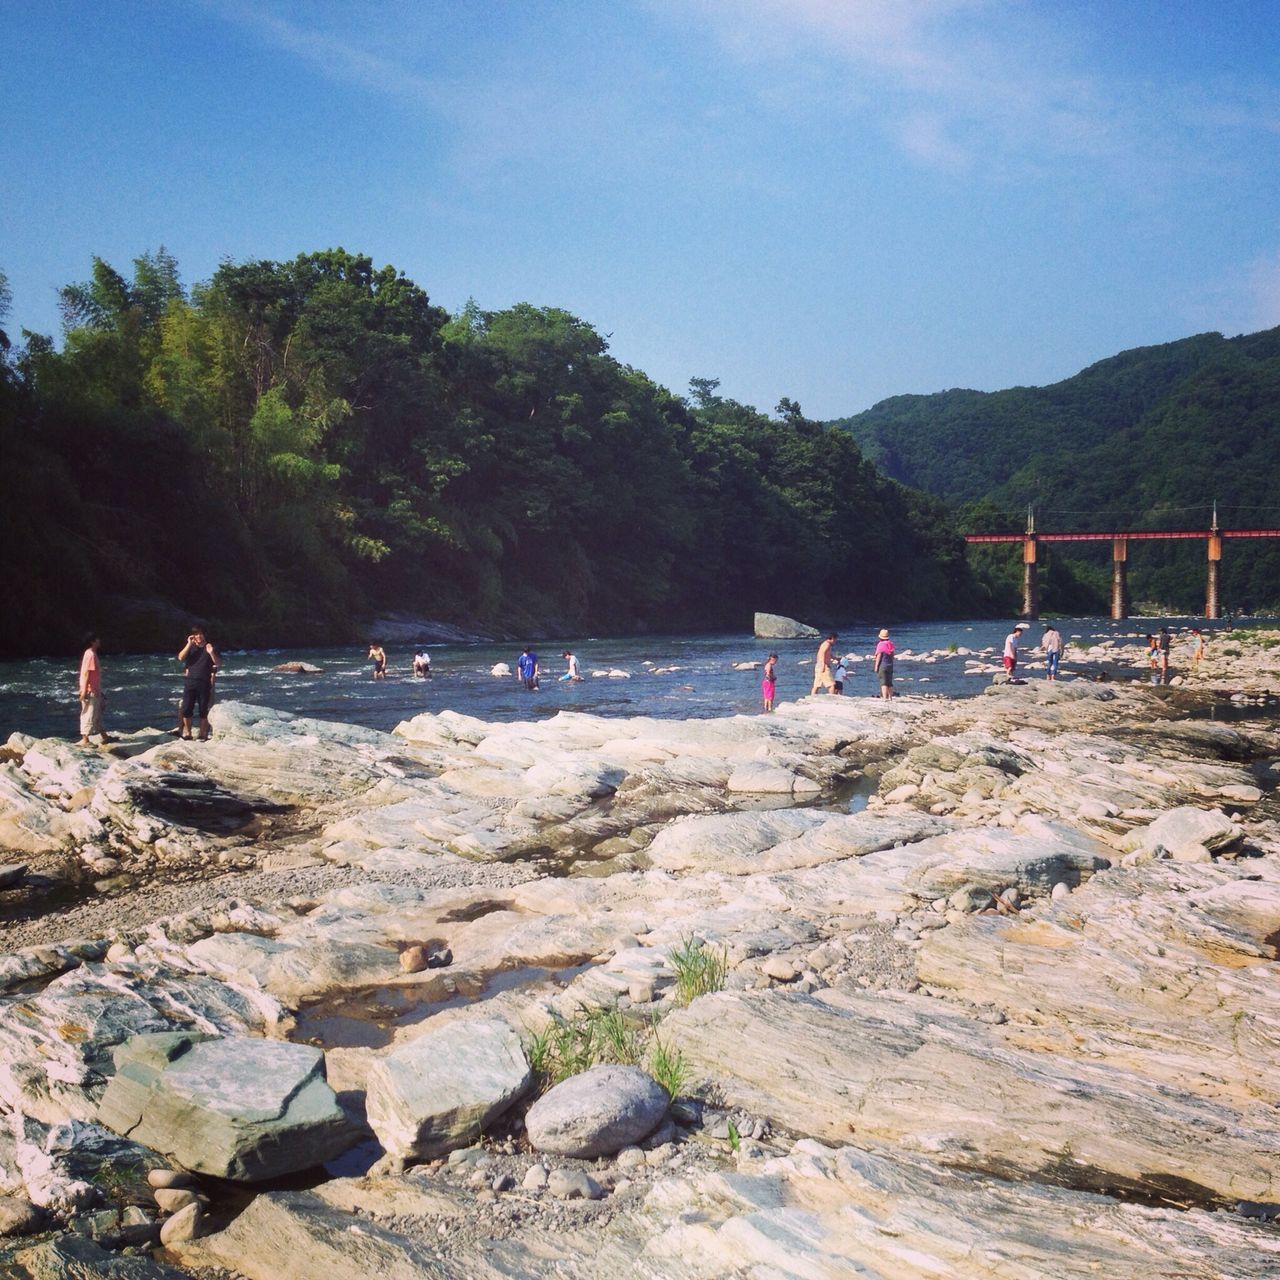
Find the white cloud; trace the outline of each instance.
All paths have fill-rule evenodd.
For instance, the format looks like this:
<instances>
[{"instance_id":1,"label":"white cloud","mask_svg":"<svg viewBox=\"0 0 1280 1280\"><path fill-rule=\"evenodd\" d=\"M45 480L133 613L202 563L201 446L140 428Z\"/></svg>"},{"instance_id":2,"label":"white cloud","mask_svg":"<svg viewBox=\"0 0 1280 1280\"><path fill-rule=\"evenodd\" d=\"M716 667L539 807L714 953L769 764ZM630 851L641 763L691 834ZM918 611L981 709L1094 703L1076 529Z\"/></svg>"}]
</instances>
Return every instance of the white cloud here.
<instances>
[{"instance_id":1,"label":"white cloud","mask_svg":"<svg viewBox=\"0 0 1280 1280\"><path fill-rule=\"evenodd\" d=\"M447 87L413 71L391 58L369 52L351 39L329 35L306 27L269 11L265 6L245 0L205 0L206 7L221 17L249 30L259 38L296 56L330 80L353 84L375 92L396 96L427 107L440 108L448 102Z\"/></svg>"},{"instance_id":2,"label":"white cloud","mask_svg":"<svg viewBox=\"0 0 1280 1280\"><path fill-rule=\"evenodd\" d=\"M652 7L672 21L687 21L690 13L713 30L725 49L757 66L785 68L819 60L839 69L844 79L828 106L871 116L902 149L924 164L961 172L977 164L1037 166L1047 160L1105 167L1139 185L1157 175L1173 179L1188 167L1211 171L1231 164L1221 153L1222 130L1280 133L1280 96L1275 87L1217 77L1212 84L1108 75L1097 71L1092 48L1106 36L1055 5L1032 5L1020 0L649 0Z\"/></svg>"}]
</instances>

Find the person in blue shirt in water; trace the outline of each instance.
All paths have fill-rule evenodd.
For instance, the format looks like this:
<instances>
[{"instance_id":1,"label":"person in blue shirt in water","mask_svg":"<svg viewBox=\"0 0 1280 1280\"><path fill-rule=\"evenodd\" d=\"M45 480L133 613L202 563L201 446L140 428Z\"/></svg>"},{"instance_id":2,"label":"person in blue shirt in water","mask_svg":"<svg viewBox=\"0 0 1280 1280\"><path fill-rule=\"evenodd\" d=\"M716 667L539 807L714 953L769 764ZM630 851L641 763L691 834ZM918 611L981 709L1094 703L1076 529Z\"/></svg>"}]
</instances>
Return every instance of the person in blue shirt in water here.
<instances>
[{"instance_id":1,"label":"person in blue shirt in water","mask_svg":"<svg viewBox=\"0 0 1280 1280\"><path fill-rule=\"evenodd\" d=\"M537 654L526 645L519 658L517 665L517 677L523 680L526 690L535 691L540 688L540 673Z\"/></svg>"}]
</instances>

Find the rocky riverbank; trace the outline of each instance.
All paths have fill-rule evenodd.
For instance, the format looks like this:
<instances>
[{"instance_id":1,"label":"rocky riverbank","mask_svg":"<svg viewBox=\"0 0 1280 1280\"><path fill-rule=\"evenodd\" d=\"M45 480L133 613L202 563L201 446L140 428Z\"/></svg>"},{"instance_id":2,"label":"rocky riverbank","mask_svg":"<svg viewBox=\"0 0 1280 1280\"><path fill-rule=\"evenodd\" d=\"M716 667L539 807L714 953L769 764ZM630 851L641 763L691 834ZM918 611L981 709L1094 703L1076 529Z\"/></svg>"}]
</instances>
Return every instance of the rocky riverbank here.
<instances>
[{"instance_id":1,"label":"rocky riverbank","mask_svg":"<svg viewBox=\"0 0 1280 1280\"><path fill-rule=\"evenodd\" d=\"M0 777L0 1272L17 1277L228 1278L517 1277L1258 1277L1280 1271L1280 1136L1274 1123L1280 1095L1280 735L1265 705L1280 684L1280 634L1220 636L1177 688L1088 680L1109 655L1070 653L1084 679L994 686L973 700L809 698L766 716L676 722L563 714L539 723L490 724L448 712L416 717L389 734L224 703L208 745L144 731L103 752L13 735ZM1226 724L1209 713L1233 701L1259 714Z\"/></svg>"}]
</instances>

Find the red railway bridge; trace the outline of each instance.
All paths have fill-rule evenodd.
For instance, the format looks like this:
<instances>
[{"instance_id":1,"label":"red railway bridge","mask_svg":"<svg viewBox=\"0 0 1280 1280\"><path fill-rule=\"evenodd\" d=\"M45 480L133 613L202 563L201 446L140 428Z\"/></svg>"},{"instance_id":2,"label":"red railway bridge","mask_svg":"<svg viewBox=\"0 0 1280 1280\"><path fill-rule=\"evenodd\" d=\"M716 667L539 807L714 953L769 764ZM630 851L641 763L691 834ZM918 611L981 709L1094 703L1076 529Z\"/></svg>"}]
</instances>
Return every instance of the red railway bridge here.
<instances>
[{"instance_id":1,"label":"red railway bridge","mask_svg":"<svg viewBox=\"0 0 1280 1280\"><path fill-rule=\"evenodd\" d=\"M1036 531L1033 514L1029 514L1026 532L1014 534L972 534L964 536L967 543L1022 543L1024 576L1022 617L1027 618L1039 617L1039 593L1037 563L1037 548L1040 543L1059 542L1112 542L1112 570L1111 615L1114 620L1129 617L1129 601L1127 581L1128 546L1130 542L1170 540L1202 540L1207 546L1207 572L1204 617L1216 620L1220 615L1219 573L1224 539L1280 538L1280 529L1268 528L1224 529L1218 527L1216 509L1209 529L1160 531L1074 532L1045 533Z\"/></svg>"}]
</instances>

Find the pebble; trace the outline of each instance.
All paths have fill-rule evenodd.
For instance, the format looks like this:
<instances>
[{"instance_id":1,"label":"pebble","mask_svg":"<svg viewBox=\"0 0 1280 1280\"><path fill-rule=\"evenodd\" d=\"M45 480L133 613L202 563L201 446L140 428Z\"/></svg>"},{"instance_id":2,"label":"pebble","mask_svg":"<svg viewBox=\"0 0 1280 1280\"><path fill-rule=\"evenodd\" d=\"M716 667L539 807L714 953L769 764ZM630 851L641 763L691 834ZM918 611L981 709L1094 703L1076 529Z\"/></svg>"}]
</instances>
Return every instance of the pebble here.
<instances>
[{"instance_id":1,"label":"pebble","mask_svg":"<svg viewBox=\"0 0 1280 1280\"><path fill-rule=\"evenodd\" d=\"M1066 899L1070 894L1071 890L1069 885L1064 881L1059 881L1052 886L1051 897L1053 901L1058 902Z\"/></svg>"},{"instance_id":2,"label":"pebble","mask_svg":"<svg viewBox=\"0 0 1280 1280\"><path fill-rule=\"evenodd\" d=\"M400 952L399 963L403 972L412 974L425 970L428 966L428 953L426 948L420 945L413 945Z\"/></svg>"},{"instance_id":3,"label":"pebble","mask_svg":"<svg viewBox=\"0 0 1280 1280\"><path fill-rule=\"evenodd\" d=\"M605 1194L604 1188L594 1179L582 1170L557 1168L548 1174L547 1187L550 1194L562 1199L581 1199L598 1200L603 1198Z\"/></svg>"},{"instance_id":4,"label":"pebble","mask_svg":"<svg viewBox=\"0 0 1280 1280\"><path fill-rule=\"evenodd\" d=\"M521 1185L524 1189L533 1191L545 1189L548 1184L548 1172L541 1164L533 1164L523 1177Z\"/></svg>"},{"instance_id":5,"label":"pebble","mask_svg":"<svg viewBox=\"0 0 1280 1280\"><path fill-rule=\"evenodd\" d=\"M800 975L800 970L790 961L778 956L768 956L761 966L761 970L764 975L779 982L794 982Z\"/></svg>"},{"instance_id":6,"label":"pebble","mask_svg":"<svg viewBox=\"0 0 1280 1280\"><path fill-rule=\"evenodd\" d=\"M148 1184L153 1188L192 1188L197 1185L194 1177L189 1173L160 1168L149 1170L147 1177Z\"/></svg>"},{"instance_id":7,"label":"pebble","mask_svg":"<svg viewBox=\"0 0 1280 1280\"><path fill-rule=\"evenodd\" d=\"M676 1151L674 1144L668 1143L648 1151L645 1158L645 1163L650 1167L656 1167L665 1163L675 1155Z\"/></svg>"},{"instance_id":8,"label":"pebble","mask_svg":"<svg viewBox=\"0 0 1280 1280\"><path fill-rule=\"evenodd\" d=\"M617 1155L616 1162L619 1168L632 1168L644 1164L646 1159L645 1153L638 1147L633 1146L622 1149Z\"/></svg>"},{"instance_id":9,"label":"pebble","mask_svg":"<svg viewBox=\"0 0 1280 1280\"><path fill-rule=\"evenodd\" d=\"M492 1191L496 1193L501 1193L510 1191L514 1189L516 1185L514 1177L509 1173L502 1173L493 1179L491 1186Z\"/></svg>"}]
</instances>

